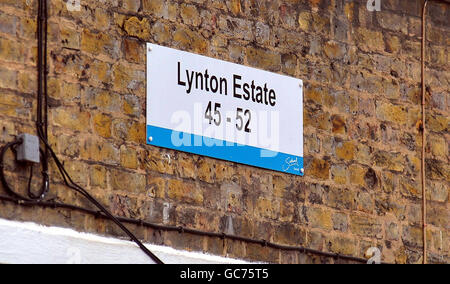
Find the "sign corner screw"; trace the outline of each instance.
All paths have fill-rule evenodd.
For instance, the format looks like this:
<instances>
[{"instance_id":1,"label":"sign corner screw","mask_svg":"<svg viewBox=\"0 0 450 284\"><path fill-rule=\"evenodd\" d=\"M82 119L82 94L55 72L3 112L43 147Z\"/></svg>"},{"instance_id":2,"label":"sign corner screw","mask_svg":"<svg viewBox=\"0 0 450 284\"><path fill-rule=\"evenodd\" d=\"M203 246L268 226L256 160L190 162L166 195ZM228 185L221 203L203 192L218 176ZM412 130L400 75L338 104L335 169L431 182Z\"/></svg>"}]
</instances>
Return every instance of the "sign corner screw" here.
<instances>
[{"instance_id":1,"label":"sign corner screw","mask_svg":"<svg viewBox=\"0 0 450 284\"><path fill-rule=\"evenodd\" d=\"M149 142L152 142L153 141L153 137L150 136L148 139Z\"/></svg>"},{"instance_id":2,"label":"sign corner screw","mask_svg":"<svg viewBox=\"0 0 450 284\"><path fill-rule=\"evenodd\" d=\"M300 168L302 169L300 170L303 175L304 173L304 168Z\"/></svg>"}]
</instances>

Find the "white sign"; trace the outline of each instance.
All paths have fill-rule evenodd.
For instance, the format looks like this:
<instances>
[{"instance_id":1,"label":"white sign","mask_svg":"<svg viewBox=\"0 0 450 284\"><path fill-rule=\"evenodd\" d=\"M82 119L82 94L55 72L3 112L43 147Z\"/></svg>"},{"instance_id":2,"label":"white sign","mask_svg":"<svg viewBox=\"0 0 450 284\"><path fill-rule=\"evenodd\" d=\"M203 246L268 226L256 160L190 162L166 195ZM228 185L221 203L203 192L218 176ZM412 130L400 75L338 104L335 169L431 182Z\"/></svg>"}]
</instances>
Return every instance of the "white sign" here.
<instances>
[{"instance_id":1,"label":"white sign","mask_svg":"<svg viewBox=\"0 0 450 284\"><path fill-rule=\"evenodd\" d=\"M147 132L148 144L216 158L299 175L303 175L303 88L302 81L298 79L181 51L152 44L147 44Z\"/></svg>"}]
</instances>

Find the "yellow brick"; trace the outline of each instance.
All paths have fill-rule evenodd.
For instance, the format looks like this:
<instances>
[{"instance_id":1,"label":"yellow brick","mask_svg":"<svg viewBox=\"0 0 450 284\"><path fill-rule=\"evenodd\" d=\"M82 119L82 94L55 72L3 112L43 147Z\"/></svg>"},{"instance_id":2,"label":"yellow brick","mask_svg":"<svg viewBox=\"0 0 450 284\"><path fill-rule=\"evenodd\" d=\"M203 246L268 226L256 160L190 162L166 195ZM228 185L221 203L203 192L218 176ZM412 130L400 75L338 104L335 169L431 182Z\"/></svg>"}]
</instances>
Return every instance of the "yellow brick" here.
<instances>
[{"instance_id":1,"label":"yellow brick","mask_svg":"<svg viewBox=\"0 0 450 284\"><path fill-rule=\"evenodd\" d=\"M203 195L202 191L193 184L188 183L180 180L169 180L168 185L168 197L175 200L182 202L190 203L198 205L203 205Z\"/></svg>"},{"instance_id":2,"label":"yellow brick","mask_svg":"<svg viewBox=\"0 0 450 284\"><path fill-rule=\"evenodd\" d=\"M448 150L448 142L442 137L435 136L431 136L429 139L429 147L431 148L431 152L435 157L440 158L444 158L449 156L447 156Z\"/></svg>"},{"instance_id":3,"label":"yellow brick","mask_svg":"<svg viewBox=\"0 0 450 284\"><path fill-rule=\"evenodd\" d=\"M307 208L306 213L308 220L310 226L314 228L319 228L327 230L332 230L333 228L332 215L330 211L320 208L311 207Z\"/></svg>"},{"instance_id":4,"label":"yellow brick","mask_svg":"<svg viewBox=\"0 0 450 284\"><path fill-rule=\"evenodd\" d=\"M95 165L90 167L90 185L93 187L99 187L103 189L106 189L107 185L107 171L104 166L99 166Z\"/></svg>"},{"instance_id":5,"label":"yellow brick","mask_svg":"<svg viewBox=\"0 0 450 284\"><path fill-rule=\"evenodd\" d=\"M133 148L122 145L120 149L120 155L121 165L124 167L133 169L137 169L138 167L138 160L137 151Z\"/></svg>"},{"instance_id":6,"label":"yellow brick","mask_svg":"<svg viewBox=\"0 0 450 284\"><path fill-rule=\"evenodd\" d=\"M325 44L324 49L325 54L330 58L334 59L343 57L345 53L345 49L338 44L338 43L330 41Z\"/></svg>"},{"instance_id":7,"label":"yellow brick","mask_svg":"<svg viewBox=\"0 0 450 284\"><path fill-rule=\"evenodd\" d=\"M197 26L200 25L201 21L200 15L196 7L193 5L182 4L180 7L180 14L183 20L183 22L189 25Z\"/></svg>"},{"instance_id":8,"label":"yellow brick","mask_svg":"<svg viewBox=\"0 0 450 284\"><path fill-rule=\"evenodd\" d=\"M16 71L8 69L4 69L3 67L0 67L0 79L1 77L0 83L0 87L2 88L11 89L15 89L17 82L18 75Z\"/></svg>"},{"instance_id":9,"label":"yellow brick","mask_svg":"<svg viewBox=\"0 0 450 284\"><path fill-rule=\"evenodd\" d=\"M212 162L212 160L205 158L203 158L199 160L198 167L198 178L203 181L210 183L214 182L213 181L214 165Z\"/></svg>"},{"instance_id":10,"label":"yellow brick","mask_svg":"<svg viewBox=\"0 0 450 284\"><path fill-rule=\"evenodd\" d=\"M346 237L342 237L336 236L337 237L332 237L330 241L328 242L330 250L335 253L343 254L344 255L355 255L356 251L357 241L351 238Z\"/></svg>"},{"instance_id":11,"label":"yellow brick","mask_svg":"<svg viewBox=\"0 0 450 284\"><path fill-rule=\"evenodd\" d=\"M12 93L11 94L3 92L0 96L0 114L11 116L16 116L19 109L24 106L24 102L23 99Z\"/></svg>"},{"instance_id":12,"label":"yellow brick","mask_svg":"<svg viewBox=\"0 0 450 284\"><path fill-rule=\"evenodd\" d=\"M173 175L175 171L175 165L176 164L172 163L172 158L168 158L169 154L160 153L157 149L149 149L151 150L147 150L145 154L139 154L145 156L144 160L144 164L146 168L152 171L154 171L165 174Z\"/></svg>"},{"instance_id":13,"label":"yellow brick","mask_svg":"<svg viewBox=\"0 0 450 284\"><path fill-rule=\"evenodd\" d=\"M146 179L145 175L115 170L111 170L111 186L113 190L128 192L136 194L146 194Z\"/></svg>"},{"instance_id":14,"label":"yellow brick","mask_svg":"<svg viewBox=\"0 0 450 284\"><path fill-rule=\"evenodd\" d=\"M382 120L387 121L394 123L402 124L402 125L406 124L408 118L406 110L401 106L395 105L388 103L377 103L376 111L377 115L378 118Z\"/></svg>"},{"instance_id":15,"label":"yellow brick","mask_svg":"<svg viewBox=\"0 0 450 284\"><path fill-rule=\"evenodd\" d=\"M24 18L21 18L21 36L25 37L26 38L35 38L37 29L37 21L36 19Z\"/></svg>"},{"instance_id":16,"label":"yellow brick","mask_svg":"<svg viewBox=\"0 0 450 284\"><path fill-rule=\"evenodd\" d=\"M134 94L135 93L140 91L144 89L145 83L145 73L134 70L129 66L125 64L120 63L113 66L114 86L116 90L124 92L128 92L130 90L135 90Z\"/></svg>"},{"instance_id":17,"label":"yellow brick","mask_svg":"<svg viewBox=\"0 0 450 284\"><path fill-rule=\"evenodd\" d=\"M265 70L276 71L280 70L281 62L281 58L279 53L275 53L267 50L251 47L249 47L246 51L248 63L251 65Z\"/></svg>"},{"instance_id":18,"label":"yellow brick","mask_svg":"<svg viewBox=\"0 0 450 284\"><path fill-rule=\"evenodd\" d=\"M140 20L136 17L132 17L124 21L124 29L127 33L130 36L134 36L139 38L143 40L149 41L151 39L150 32L150 24L147 18Z\"/></svg>"},{"instance_id":19,"label":"yellow brick","mask_svg":"<svg viewBox=\"0 0 450 284\"><path fill-rule=\"evenodd\" d=\"M36 89L37 91L37 76L34 74L28 71L29 72L23 72L19 73L18 78L18 86L20 91L27 93L33 93Z\"/></svg>"},{"instance_id":20,"label":"yellow brick","mask_svg":"<svg viewBox=\"0 0 450 284\"><path fill-rule=\"evenodd\" d=\"M178 166L177 166L180 176L186 178L190 178L195 179L197 176L195 163L193 158L186 154L182 153L178 156Z\"/></svg>"},{"instance_id":21,"label":"yellow brick","mask_svg":"<svg viewBox=\"0 0 450 284\"><path fill-rule=\"evenodd\" d=\"M300 12L298 20L298 22L300 29L304 31L308 31L310 26L311 18L311 14L307 12Z\"/></svg>"},{"instance_id":22,"label":"yellow brick","mask_svg":"<svg viewBox=\"0 0 450 284\"><path fill-rule=\"evenodd\" d=\"M8 39L0 38L0 59L7 61L18 62L23 62L25 57L25 53L24 50L23 45L18 42L14 41Z\"/></svg>"},{"instance_id":23,"label":"yellow brick","mask_svg":"<svg viewBox=\"0 0 450 284\"><path fill-rule=\"evenodd\" d=\"M109 28L110 26L110 15L108 14L104 8L98 8L96 9L95 10L95 23L96 27L101 30L105 30Z\"/></svg>"},{"instance_id":24,"label":"yellow brick","mask_svg":"<svg viewBox=\"0 0 450 284\"><path fill-rule=\"evenodd\" d=\"M238 15L241 11L242 7L241 6L241 1L239 0L231 0L231 11L234 15Z\"/></svg>"},{"instance_id":25,"label":"yellow brick","mask_svg":"<svg viewBox=\"0 0 450 284\"><path fill-rule=\"evenodd\" d=\"M347 167L344 165L333 165L331 168L332 180L338 184L346 184L347 182Z\"/></svg>"},{"instance_id":26,"label":"yellow brick","mask_svg":"<svg viewBox=\"0 0 450 284\"><path fill-rule=\"evenodd\" d=\"M112 44L112 40L110 36L108 34L104 33L94 33L89 30L85 29L84 29L81 36L81 47L84 52L86 52L91 53L96 55L102 52L107 46Z\"/></svg>"},{"instance_id":27,"label":"yellow brick","mask_svg":"<svg viewBox=\"0 0 450 284\"><path fill-rule=\"evenodd\" d=\"M90 139L86 139L83 151L81 152L81 156L83 159L90 160L98 162L102 162L110 164L118 164L119 162L120 154L119 149L112 144L108 142L100 140Z\"/></svg>"},{"instance_id":28,"label":"yellow brick","mask_svg":"<svg viewBox=\"0 0 450 284\"><path fill-rule=\"evenodd\" d=\"M145 62L144 49L142 44L138 41L134 39L131 39L127 38L126 40L125 38L123 45L125 56L125 58L129 61L136 63L143 63Z\"/></svg>"},{"instance_id":29,"label":"yellow brick","mask_svg":"<svg viewBox=\"0 0 450 284\"><path fill-rule=\"evenodd\" d=\"M349 167L350 181L351 183L356 185L365 186L364 176L366 172L366 169L361 166L357 164L353 164Z\"/></svg>"},{"instance_id":30,"label":"yellow brick","mask_svg":"<svg viewBox=\"0 0 450 284\"><path fill-rule=\"evenodd\" d=\"M74 29L69 28L64 25L62 25L60 30L61 34L61 39L63 46L75 49L79 49L80 47L80 35L78 31Z\"/></svg>"},{"instance_id":31,"label":"yellow brick","mask_svg":"<svg viewBox=\"0 0 450 284\"><path fill-rule=\"evenodd\" d=\"M378 51L383 52L385 47L384 45L384 41L382 33L379 31L374 31L364 28L360 28L356 31L357 37L357 41L360 48L364 51Z\"/></svg>"},{"instance_id":32,"label":"yellow brick","mask_svg":"<svg viewBox=\"0 0 450 284\"><path fill-rule=\"evenodd\" d=\"M150 195L150 196L158 198L165 198L166 188L166 179L164 178L158 177L154 177L150 175L148 175L147 179L148 191Z\"/></svg>"},{"instance_id":33,"label":"yellow brick","mask_svg":"<svg viewBox=\"0 0 450 284\"><path fill-rule=\"evenodd\" d=\"M146 127L145 123L136 122L132 122L129 126L128 132L128 136L127 137L129 141L135 142L139 144L145 144L146 142Z\"/></svg>"},{"instance_id":34,"label":"yellow brick","mask_svg":"<svg viewBox=\"0 0 450 284\"><path fill-rule=\"evenodd\" d=\"M58 108L52 110L52 114L53 122L57 125L69 129L73 131L88 131L90 127L89 128L90 114L87 112L82 112L74 108Z\"/></svg>"},{"instance_id":35,"label":"yellow brick","mask_svg":"<svg viewBox=\"0 0 450 284\"><path fill-rule=\"evenodd\" d=\"M336 147L336 156L340 159L348 161L353 160L355 155L356 148L353 142L343 142L345 143L338 144Z\"/></svg>"},{"instance_id":36,"label":"yellow brick","mask_svg":"<svg viewBox=\"0 0 450 284\"><path fill-rule=\"evenodd\" d=\"M199 54L205 54L207 50L208 45L208 41L200 35L190 30L183 27L177 29L173 35L174 40L179 47L185 50L189 50Z\"/></svg>"},{"instance_id":37,"label":"yellow brick","mask_svg":"<svg viewBox=\"0 0 450 284\"><path fill-rule=\"evenodd\" d=\"M165 0L143 0L143 11L146 12L152 13L157 15L161 15L163 12Z\"/></svg>"},{"instance_id":38,"label":"yellow brick","mask_svg":"<svg viewBox=\"0 0 450 284\"><path fill-rule=\"evenodd\" d=\"M101 136L107 138L111 137L111 133L112 121L110 116L99 113L99 114L94 115L93 120L94 130Z\"/></svg>"},{"instance_id":39,"label":"yellow brick","mask_svg":"<svg viewBox=\"0 0 450 284\"><path fill-rule=\"evenodd\" d=\"M352 2L348 3L345 3L344 10L344 12L346 16L350 23L351 21L352 23L354 16L354 3Z\"/></svg>"},{"instance_id":40,"label":"yellow brick","mask_svg":"<svg viewBox=\"0 0 450 284\"><path fill-rule=\"evenodd\" d=\"M267 198L261 197L260 196L257 201L255 210L259 217L267 218L272 219L276 219L278 214L279 211L280 213L280 205L279 201Z\"/></svg>"},{"instance_id":41,"label":"yellow brick","mask_svg":"<svg viewBox=\"0 0 450 284\"><path fill-rule=\"evenodd\" d=\"M129 11L136 12L139 10L140 6L140 0L123 0L123 2L122 7L127 10Z\"/></svg>"},{"instance_id":42,"label":"yellow brick","mask_svg":"<svg viewBox=\"0 0 450 284\"><path fill-rule=\"evenodd\" d=\"M161 44L166 43L168 43L171 39L172 36L171 31L168 26L159 22L152 25L152 33L154 37L156 42Z\"/></svg>"},{"instance_id":43,"label":"yellow brick","mask_svg":"<svg viewBox=\"0 0 450 284\"><path fill-rule=\"evenodd\" d=\"M306 170L306 174L314 177L319 179L326 180L329 178L330 167L330 163L328 161L314 158L311 162L309 166Z\"/></svg>"}]
</instances>

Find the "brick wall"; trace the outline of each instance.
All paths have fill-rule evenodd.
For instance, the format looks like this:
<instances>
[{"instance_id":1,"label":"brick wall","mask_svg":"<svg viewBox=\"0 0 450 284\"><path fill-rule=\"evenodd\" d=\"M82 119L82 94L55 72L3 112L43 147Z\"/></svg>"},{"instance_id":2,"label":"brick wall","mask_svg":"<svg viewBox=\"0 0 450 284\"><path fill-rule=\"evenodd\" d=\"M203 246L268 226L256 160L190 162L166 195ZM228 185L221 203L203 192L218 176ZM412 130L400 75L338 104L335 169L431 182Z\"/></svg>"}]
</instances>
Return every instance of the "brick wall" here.
<instances>
[{"instance_id":1,"label":"brick wall","mask_svg":"<svg viewBox=\"0 0 450 284\"><path fill-rule=\"evenodd\" d=\"M420 117L420 66L421 0L382 0L382 12L368 12L365 0L218 1L212 0L81 0L81 11L69 11L63 0L51 0L49 15L49 51L50 141L76 182L85 187L117 215L162 224L182 226L213 232L225 232L287 245L300 245L320 250L362 257L370 246L381 248L383 262L419 263L422 257L420 153L421 148ZM296 77L305 80L304 125L306 176L298 177L145 145L145 41ZM426 165L427 176L429 260L433 262L450 262L449 150L450 138L449 53L450 11L448 7L432 4L429 9L427 68L427 119L428 137ZM35 133L37 76L36 0L1 0L0 5L0 143L5 144L22 132ZM155 231L144 227L128 225L143 240L182 249L201 250L220 255L270 262L331 262L335 261L238 242L171 232ZM113 224L75 211L23 207L0 201L0 217L41 223L108 235L124 236ZM63 186L55 166L51 162L51 191L48 198L88 207L87 202ZM7 166L9 179L18 191L26 188L29 170L12 162L14 156L9 152ZM37 189L40 181L36 177L32 183Z\"/></svg>"}]
</instances>

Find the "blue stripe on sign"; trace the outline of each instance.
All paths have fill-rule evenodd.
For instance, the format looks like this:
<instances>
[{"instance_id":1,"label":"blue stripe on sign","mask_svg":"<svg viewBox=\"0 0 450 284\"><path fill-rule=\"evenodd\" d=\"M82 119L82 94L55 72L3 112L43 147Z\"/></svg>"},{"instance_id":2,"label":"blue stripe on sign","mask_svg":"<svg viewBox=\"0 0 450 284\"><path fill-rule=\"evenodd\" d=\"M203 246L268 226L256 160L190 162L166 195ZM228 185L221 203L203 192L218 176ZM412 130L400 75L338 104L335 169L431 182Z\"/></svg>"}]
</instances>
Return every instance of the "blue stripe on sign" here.
<instances>
[{"instance_id":1,"label":"blue stripe on sign","mask_svg":"<svg viewBox=\"0 0 450 284\"><path fill-rule=\"evenodd\" d=\"M275 152L259 148L225 141L182 132L179 132L164 128L147 125L147 144L160 147L172 149L195 154L248 165L302 176L305 175L300 171L303 167L303 157L283 153L279 152Z\"/></svg>"}]
</instances>

